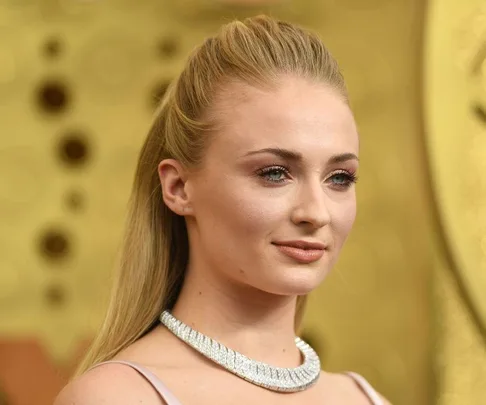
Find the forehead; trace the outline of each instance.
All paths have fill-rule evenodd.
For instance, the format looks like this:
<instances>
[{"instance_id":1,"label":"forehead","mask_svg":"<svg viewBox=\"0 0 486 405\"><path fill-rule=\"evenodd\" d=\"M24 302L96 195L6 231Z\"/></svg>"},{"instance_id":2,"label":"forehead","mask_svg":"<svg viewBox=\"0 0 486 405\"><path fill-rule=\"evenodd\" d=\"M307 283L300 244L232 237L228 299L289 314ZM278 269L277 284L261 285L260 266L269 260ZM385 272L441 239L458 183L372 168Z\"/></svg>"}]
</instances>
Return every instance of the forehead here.
<instances>
[{"instance_id":1,"label":"forehead","mask_svg":"<svg viewBox=\"0 0 486 405\"><path fill-rule=\"evenodd\" d=\"M285 77L272 89L261 89L239 82L233 82L222 89L214 103L213 115L218 124L217 134L213 140L215 148L240 150L244 152L251 149L273 146L285 147L300 150L304 153L315 151L321 154L327 149L331 153L350 152L358 154L359 142L355 121L348 105L344 99L336 90L325 84L312 82L303 78Z\"/></svg>"}]
</instances>

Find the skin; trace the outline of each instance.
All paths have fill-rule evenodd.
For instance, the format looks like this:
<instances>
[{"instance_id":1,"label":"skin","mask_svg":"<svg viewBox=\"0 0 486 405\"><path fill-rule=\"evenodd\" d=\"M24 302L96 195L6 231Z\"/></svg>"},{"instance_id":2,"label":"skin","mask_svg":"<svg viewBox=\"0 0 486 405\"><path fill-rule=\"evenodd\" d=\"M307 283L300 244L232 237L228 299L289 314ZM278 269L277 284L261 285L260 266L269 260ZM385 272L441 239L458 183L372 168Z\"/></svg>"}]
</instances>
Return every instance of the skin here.
<instances>
[{"instance_id":1,"label":"skin","mask_svg":"<svg viewBox=\"0 0 486 405\"><path fill-rule=\"evenodd\" d=\"M170 209L186 218L190 245L190 259L182 291L172 313L185 323L251 358L284 367L296 367L302 361L294 343L294 323L296 296L309 293L319 285L332 268L351 229L356 215L355 183L351 180L358 170L359 139L353 115L342 97L327 85L284 75L275 90L263 90L240 83L232 83L217 97L211 113L218 118L219 128L208 147L203 164L195 170L187 170L177 161L168 158L159 164L159 174L165 202ZM252 401L269 404L313 404L358 405L371 403L348 376L323 372L317 384L305 391L293 394L275 393L248 383L210 362L176 338L162 326L158 327L117 355L116 359L134 361L152 370L184 404L210 404L219 403L246 404ZM159 404L163 402L134 370L119 364L107 364L89 371L69 385L61 394L56 405L76 404L127 403ZM318 241L326 245L324 256L312 263L301 263L285 255L275 246L274 242L300 239ZM280 147L301 157L297 159L261 150Z\"/></svg>"},{"instance_id":2,"label":"skin","mask_svg":"<svg viewBox=\"0 0 486 405\"><path fill-rule=\"evenodd\" d=\"M356 158L328 165L329 158L343 154L358 156L359 142L355 123L349 108L339 95L328 87L297 78L286 77L275 91L265 91L238 83L233 83L227 91L238 97L218 97L215 108L221 127L209 146L203 166L184 179L184 171L175 160L162 161L159 169L166 205L186 218L191 249L191 256L185 284L179 301L173 311L176 316L191 321L194 326L216 338L224 339L238 350L254 354L274 364L281 362L293 364L299 357L295 350L293 322L296 295L309 293L320 284L335 262L355 219L356 211L355 186L345 177L356 173L358 166ZM301 239L324 242L328 247L322 259L310 264L301 264L282 254L272 242ZM249 153L268 148L280 148L300 154L302 161L295 161L270 153ZM287 360L280 355L284 349L295 356Z\"/></svg>"}]
</instances>

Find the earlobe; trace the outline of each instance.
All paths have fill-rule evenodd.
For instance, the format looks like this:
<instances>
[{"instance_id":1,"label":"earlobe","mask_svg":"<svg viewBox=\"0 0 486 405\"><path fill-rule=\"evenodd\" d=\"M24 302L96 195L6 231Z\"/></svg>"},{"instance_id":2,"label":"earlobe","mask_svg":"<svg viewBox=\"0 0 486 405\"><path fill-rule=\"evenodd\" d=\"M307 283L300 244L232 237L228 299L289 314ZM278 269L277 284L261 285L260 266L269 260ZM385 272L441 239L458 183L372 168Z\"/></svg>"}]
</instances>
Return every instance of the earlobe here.
<instances>
[{"instance_id":1,"label":"earlobe","mask_svg":"<svg viewBox=\"0 0 486 405\"><path fill-rule=\"evenodd\" d=\"M182 216L187 215L188 203L188 198L185 191L186 175L185 169L182 166L176 159L165 159L158 164L158 172L164 203L175 213Z\"/></svg>"}]
</instances>

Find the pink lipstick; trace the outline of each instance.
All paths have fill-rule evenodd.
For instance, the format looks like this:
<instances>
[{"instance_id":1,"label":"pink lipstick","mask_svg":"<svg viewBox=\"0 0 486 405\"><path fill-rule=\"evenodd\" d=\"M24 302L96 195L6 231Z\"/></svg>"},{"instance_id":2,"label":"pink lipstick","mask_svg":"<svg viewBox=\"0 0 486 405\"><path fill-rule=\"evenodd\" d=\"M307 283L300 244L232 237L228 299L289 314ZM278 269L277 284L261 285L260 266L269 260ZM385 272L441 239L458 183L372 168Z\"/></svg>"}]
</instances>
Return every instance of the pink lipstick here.
<instances>
[{"instance_id":1,"label":"pink lipstick","mask_svg":"<svg viewBox=\"0 0 486 405\"><path fill-rule=\"evenodd\" d=\"M311 263L316 261L320 259L324 254L326 249L325 245L319 242L309 241L301 241L296 241L274 242L273 244L278 248L280 252L297 261L303 263Z\"/></svg>"}]
</instances>

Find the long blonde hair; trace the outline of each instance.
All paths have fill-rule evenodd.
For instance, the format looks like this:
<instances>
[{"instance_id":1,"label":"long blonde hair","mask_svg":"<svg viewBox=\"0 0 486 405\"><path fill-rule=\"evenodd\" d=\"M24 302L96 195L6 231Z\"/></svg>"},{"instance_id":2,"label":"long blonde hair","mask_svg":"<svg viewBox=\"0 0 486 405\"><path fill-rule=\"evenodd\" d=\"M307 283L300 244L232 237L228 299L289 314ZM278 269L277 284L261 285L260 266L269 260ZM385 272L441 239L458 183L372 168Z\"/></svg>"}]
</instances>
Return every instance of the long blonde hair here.
<instances>
[{"instance_id":1,"label":"long blonde hair","mask_svg":"<svg viewBox=\"0 0 486 405\"><path fill-rule=\"evenodd\" d=\"M163 202L157 168L159 162L166 158L176 159L186 167L194 167L202 161L211 125L205 117L217 92L230 80L239 80L252 85L272 85L281 74L297 75L331 85L347 100L347 91L337 64L318 36L297 26L265 16L257 16L241 21L233 21L223 26L218 34L205 40L190 56L183 71L170 87L162 100L147 138L140 154L129 205L129 212L115 280L107 312L102 327L77 371L80 374L99 362L108 360L152 329L163 309L171 308L177 299L184 279L189 250L185 220L171 211ZM300 325L306 297L298 297L295 325Z\"/></svg>"}]
</instances>

